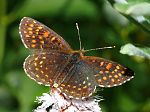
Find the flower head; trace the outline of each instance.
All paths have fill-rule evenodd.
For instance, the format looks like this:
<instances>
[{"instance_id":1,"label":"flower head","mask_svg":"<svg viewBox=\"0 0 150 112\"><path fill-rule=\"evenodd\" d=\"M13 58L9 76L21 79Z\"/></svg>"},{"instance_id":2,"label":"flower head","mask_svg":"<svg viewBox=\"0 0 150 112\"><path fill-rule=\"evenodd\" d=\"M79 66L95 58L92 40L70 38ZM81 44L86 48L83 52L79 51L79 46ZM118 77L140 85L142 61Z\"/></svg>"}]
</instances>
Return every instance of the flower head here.
<instances>
[{"instance_id":1,"label":"flower head","mask_svg":"<svg viewBox=\"0 0 150 112\"><path fill-rule=\"evenodd\" d=\"M37 107L38 108L33 111L35 112L101 112L101 109L98 104L99 101L95 99L90 97L91 98L87 98L83 100L81 99L68 99L59 91L55 88L53 88L50 93L51 94L45 93L43 93L43 95L39 97L37 97L37 101L40 103L42 103L41 105ZM53 107L48 110L47 109L48 107L52 106L50 107Z\"/></svg>"}]
</instances>

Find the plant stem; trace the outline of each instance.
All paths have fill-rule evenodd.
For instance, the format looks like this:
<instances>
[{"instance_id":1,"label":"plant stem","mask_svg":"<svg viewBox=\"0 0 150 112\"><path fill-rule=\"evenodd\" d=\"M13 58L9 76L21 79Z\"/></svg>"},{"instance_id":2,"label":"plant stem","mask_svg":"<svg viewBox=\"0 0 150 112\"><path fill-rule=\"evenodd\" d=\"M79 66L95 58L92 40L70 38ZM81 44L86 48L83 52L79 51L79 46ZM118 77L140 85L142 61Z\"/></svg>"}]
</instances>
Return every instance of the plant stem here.
<instances>
[{"instance_id":1,"label":"plant stem","mask_svg":"<svg viewBox=\"0 0 150 112\"><path fill-rule=\"evenodd\" d=\"M6 6L6 0L0 0L0 8L1 6L0 15L0 64L2 63L3 58L4 54L5 42L6 33L6 29L7 25L4 20L5 20ZM3 65L0 65L1 66Z\"/></svg>"}]
</instances>

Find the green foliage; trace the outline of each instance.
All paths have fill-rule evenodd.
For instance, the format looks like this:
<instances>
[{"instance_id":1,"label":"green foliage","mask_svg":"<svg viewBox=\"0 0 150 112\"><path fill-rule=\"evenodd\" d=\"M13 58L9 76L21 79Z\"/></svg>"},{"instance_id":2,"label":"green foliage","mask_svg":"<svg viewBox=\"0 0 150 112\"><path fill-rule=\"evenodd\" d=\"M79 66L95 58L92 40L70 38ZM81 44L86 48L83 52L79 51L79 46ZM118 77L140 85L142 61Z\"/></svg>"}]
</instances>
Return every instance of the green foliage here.
<instances>
[{"instance_id":1,"label":"green foliage","mask_svg":"<svg viewBox=\"0 0 150 112\"><path fill-rule=\"evenodd\" d=\"M139 56L144 57L150 59L150 48L148 48L144 47L146 48L140 48L136 47L133 45L129 43L130 44L127 44L121 47L120 53L125 54L127 54L131 56Z\"/></svg>"},{"instance_id":2,"label":"green foliage","mask_svg":"<svg viewBox=\"0 0 150 112\"><path fill-rule=\"evenodd\" d=\"M135 78L129 82L119 87L106 89L97 93L105 99L105 100L100 103L102 107L103 112L146 112L150 111L150 93L149 89L150 85L150 68L149 70L150 64L149 57L150 53L149 49L150 45L150 11L149 13L150 5L149 0L128 0L127 4L125 0L114 0L117 1L125 1L124 3L115 2L112 0L108 0L111 4L111 5L105 0L0 0L0 112L29 112L38 105L34 101L38 95L42 95L43 92L48 92L50 88L38 84L32 80L28 78L26 74L24 73L22 65L26 57L29 55L30 51L24 47L21 41L19 34L18 28L21 18L25 16L28 16L42 22L48 26L59 34L75 49L79 49L79 44L78 40L77 31L75 27L75 23L78 22L80 29L81 38L84 48L87 49L108 46L116 46L116 48L90 52L86 55L102 56L101 57L115 61L127 66L135 71ZM119 50L123 45L127 45L121 49L121 53L130 55L129 56L120 54ZM146 47L135 47L137 44L141 46L148 46ZM142 55L144 58L138 57Z\"/></svg>"},{"instance_id":3,"label":"green foliage","mask_svg":"<svg viewBox=\"0 0 150 112\"><path fill-rule=\"evenodd\" d=\"M127 17L127 18L140 26L145 30L149 32L150 32L150 17L149 19L150 14L149 9L150 11L150 3L146 0L138 0L134 1L130 1L126 2L128 1L122 3L118 2L116 2L112 4L116 10L122 14L123 15ZM121 0L124 1L126 0Z\"/></svg>"}]
</instances>

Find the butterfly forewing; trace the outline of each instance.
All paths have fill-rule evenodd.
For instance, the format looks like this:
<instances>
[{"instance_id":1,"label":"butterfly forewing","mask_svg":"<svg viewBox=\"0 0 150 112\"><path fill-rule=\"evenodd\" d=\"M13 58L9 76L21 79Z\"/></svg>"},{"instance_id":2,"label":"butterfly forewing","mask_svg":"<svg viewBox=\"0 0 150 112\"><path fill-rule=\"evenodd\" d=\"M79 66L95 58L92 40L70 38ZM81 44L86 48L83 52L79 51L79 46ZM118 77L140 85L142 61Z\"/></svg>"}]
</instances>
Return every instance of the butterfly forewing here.
<instances>
[{"instance_id":1,"label":"butterfly forewing","mask_svg":"<svg viewBox=\"0 0 150 112\"><path fill-rule=\"evenodd\" d=\"M53 85L55 80L56 80L56 76L60 74L63 69L62 66L64 66L69 58L70 55L66 53L62 52L50 51L52 52L43 51L39 51L33 54L28 57L27 58L24 63L24 69L30 78L41 84L47 85L51 85L51 86ZM60 79L60 77L59 76L59 80L62 80L65 76L61 76L62 79Z\"/></svg>"},{"instance_id":2,"label":"butterfly forewing","mask_svg":"<svg viewBox=\"0 0 150 112\"><path fill-rule=\"evenodd\" d=\"M20 33L21 37L22 40L26 48L33 49L41 49L58 50L63 50L67 51L71 50L71 49L68 43L66 42L65 41L62 37L57 34L52 30L46 26L39 22L35 20L28 17L24 17L21 21L19 28Z\"/></svg>"},{"instance_id":3,"label":"butterfly forewing","mask_svg":"<svg viewBox=\"0 0 150 112\"><path fill-rule=\"evenodd\" d=\"M110 61L102 58L96 57L85 56L84 58L83 56L83 59L87 64L91 66L91 67L95 73L93 74L95 77L97 84L98 85L101 87L109 87L118 86L133 78L134 74L134 72L130 69L119 64L115 62Z\"/></svg>"}]
</instances>

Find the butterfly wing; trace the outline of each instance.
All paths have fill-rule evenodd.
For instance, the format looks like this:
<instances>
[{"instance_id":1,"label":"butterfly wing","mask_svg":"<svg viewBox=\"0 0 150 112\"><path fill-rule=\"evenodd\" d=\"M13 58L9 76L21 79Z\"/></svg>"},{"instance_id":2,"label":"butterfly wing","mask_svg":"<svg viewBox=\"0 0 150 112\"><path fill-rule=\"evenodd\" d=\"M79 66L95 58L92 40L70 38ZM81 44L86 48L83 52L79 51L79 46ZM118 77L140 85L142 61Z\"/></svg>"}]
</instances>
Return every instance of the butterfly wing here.
<instances>
[{"instance_id":1,"label":"butterfly wing","mask_svg":"<svg viewBox=\"0 0 150 112\"><path fill-rule=\"evenodd\" d=\"M72 98L79 99L83 99L88 97L92 95L92 92L93 94L96 88L96 84L95 77L89 74L93 74L94 71L93 71L91 67L82 60L80 60L72 66L69 71L70 72L64 73L66 76L66 77L62 82L58 88L63 92L61 93L65 93L66 96Z\"/></svg>"},{"instance_id":2,"label":"butterfly wing","mask_svg":"<svg viewBox=\"0 0 150 112\"><path fill-rule=\"evenodd\" d=\"M62 71L63 67L66 63L69 58L70 55L66 53L62 52L58 52L57 50L57 52L51 51L52 52L42 51L43 52L38 51L27 57L24 63L24 69L26 73L30 78L34 80L40 84L48 85L52 86L53 85L57 75ZM62 78L65 76L60 77ZM63 79L58 79L61 80Z\"/></svg>"},{"instance_id":3,"label":"butterfly wing","mask_svg":"<svg viewBox=\"0 0 150 112\"><path fill-rule=\"evenodd\" d=\"M71 48L67 42L60 36L52 30L43 24L35 20L28 17L24 17L21 21L19 28L19 32L22 40L26 48L33 49L41 49L58 50L67 50L65 51L71 50Z\"/></svg>"},{"instance_id":4,"label":"butterfly wing","mask_svg":"<svg viewBox=\"0 0 150 112\"><path fill-rule=\"evenodd\" d=\"M96 80L98 86L99 85L101 87L110 87L117 86L121 85L127 81L131 80L133 78L134 74L134 72L130 69L119 64L115 62L110 61L102 58L97 57L85 56L83 58L84 63L85 63L91 67L93 70L94 72L95 73L90 75L94 75Z\"/></svg>"}]
</instances>

